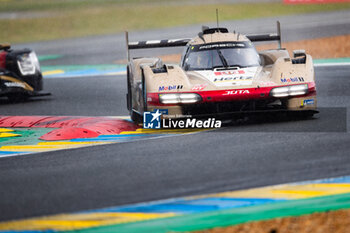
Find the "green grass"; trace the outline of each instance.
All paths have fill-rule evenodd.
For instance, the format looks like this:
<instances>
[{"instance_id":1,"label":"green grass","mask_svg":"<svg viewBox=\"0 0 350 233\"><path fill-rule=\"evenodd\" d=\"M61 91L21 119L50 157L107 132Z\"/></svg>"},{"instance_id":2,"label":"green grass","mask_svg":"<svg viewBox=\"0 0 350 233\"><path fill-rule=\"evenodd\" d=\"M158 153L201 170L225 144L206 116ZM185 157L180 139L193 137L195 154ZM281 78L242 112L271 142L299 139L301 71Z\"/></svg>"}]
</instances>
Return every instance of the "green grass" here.
<instances>
[{"instance_id":1,"label":"green grass","mask_svg":"<svg viewBox=\"0 0 350 233\"><path fill-rule=\"evenodd\" d=\"M76 9L82 7L86 8L87 7L94 7L104 5L104 6L117 5L127 5L143 3L148 3L146 4L155 3L162 3L172 1L170 0L112 0L0 0L0 12L23 11L21 12L32 11L53 10ZM186 0L178 0L183 2Z\"/></svg>"},{"instance_id":2,"label":"green grass","mask_svg":"<svg viewBox=\"0 0 350 233\"><path fill-rule=\"evenodd\" d=\"M339 10L350 8L350 3L326 4L312 5L285 5L281 3L225 4L199 5L192 5L184 0L180 2L171 0L152 0L148 1L144 0L98 0L13 0L0 0L0 12L23 12L27 15L32 13L37 14L44 14L44 16L39 18L34 18L0 19L0 42L7 42L14 43L47 40L104 34L108 34L131 30L157 28L209 22L215 21L215 9L218 8L220 12L220 20L228 20L254 18L314 12Z\"/></svg>"}]
</instances>

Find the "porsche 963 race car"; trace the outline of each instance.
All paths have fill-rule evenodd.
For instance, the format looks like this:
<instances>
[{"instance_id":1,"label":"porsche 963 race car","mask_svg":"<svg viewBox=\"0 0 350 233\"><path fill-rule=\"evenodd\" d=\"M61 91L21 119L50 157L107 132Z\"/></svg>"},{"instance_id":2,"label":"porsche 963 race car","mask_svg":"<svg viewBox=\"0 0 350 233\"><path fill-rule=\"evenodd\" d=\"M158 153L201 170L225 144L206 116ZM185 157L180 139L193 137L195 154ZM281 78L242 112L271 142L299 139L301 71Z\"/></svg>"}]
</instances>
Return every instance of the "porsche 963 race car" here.
<instances>
[{"instance_id":1,"label":"porsche 963 race car","mask_svg":"<svg viewBox=\"0 0 350 233\"><path fill-rule=\"evenodd\" d=\"M0 97L5 96L11 101L21 101L26 99L32 96L40 96L49 95L49 93L39 93L43 88L43 80L38 59L34 51L30 50L30 49L12 50L10 45L6 44L0 44Z\"/></svg>"},{"instance_id":2,"label":"porsche 963 race car","mask_svg":"<svg viewBox=\"0 0 350 233\"><path fill-rule=\"evenodd\" d=\"M128 33L126 35L128 53L127 80L128 91L127 96L127 104L132 120L140 123L144 112L156 109L168 109L168 115L174 118L188 115L195 116L218 116L229 113L250 113L276 111L297 112L309 117L316 113L316 91L314 70L312 57L303 50L294 51L294 57L290 57L288 51L281 48L281 38L279 22L277 22L277 34L250 35L246 36L235 32L231 33L225 28L209 28L204 26L198 36L192 39L181 39L150 41L129 42ZM184 51L179 65L173 64L164 64L160 58L130 58L129 50L151 48L168 47L184 46ZM279 48L257 52L252 42L260 41L279 41Z\"/></svg>"}]
</instances>

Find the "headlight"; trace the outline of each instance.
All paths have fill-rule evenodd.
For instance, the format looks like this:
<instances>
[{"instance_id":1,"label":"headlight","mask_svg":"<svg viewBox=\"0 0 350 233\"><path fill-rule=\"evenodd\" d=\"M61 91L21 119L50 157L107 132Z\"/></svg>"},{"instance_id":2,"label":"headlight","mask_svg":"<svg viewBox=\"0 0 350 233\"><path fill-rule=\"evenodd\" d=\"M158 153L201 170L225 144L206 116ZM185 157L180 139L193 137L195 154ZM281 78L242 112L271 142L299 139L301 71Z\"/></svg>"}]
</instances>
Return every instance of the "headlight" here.
<instances>
[{"instance_id":1,"label":"headlight","mask_svg":"<svg viewBox=\"0 0 350 233\"><path fill-rule=\"evenodd\" d=\"M18 56L17 59L17 63L20 71L22 75L34 75L36 71L36 70L40 71L40 67L38 59L34 51L29 53L26 53Z\"/></svg>"},{"instance_id":2,"label":"headlight","mask_svg":"<svg viewBox=\"0 0 350 233\"><path fill-rule=\"evenodd\" d=\"M289 94L289 88L287 87L279 87L277 88L273 88L271 91L271 95L275 97L285 97L289 95L288 92Z\"/></svg>"},{"instance_id":3,"label":"headlight","mask_svg":"<svg viewBox=\"0 0 350 233\"><path fill-rule=\"evenodd\" d=\"M294 96L297 95L303 95L307 93L308 89L308 85L306 84L302 85L297 85L291 86L289 87L289 91L290 95Z\"/></svg>"},{"instance_id":4,"label":"headlight","mask_svg":"<svg viewBox=\"0 0 350 233\"><path fill-rule=\"evenodd\" d=\"M202 99L199 94L193 93L175 93L173 94L160 94L159 97L160 103L165 104L177 104L181 103L186 104L195 103L201 101Z\"/></svg>"},{"instance_id":5,"label":"headlight","mask_svg":"<svg viewBox=\"0 0 350 233\"><path fill-rule=\"evenodd\" d=\"M306 84L301 84L303 85L298 85L288 86L273 88L270 93L271 96L276 97L285 97L290 96L303 95L307 93L308 91L308 85Z\"/></svg>"}]
</instances>

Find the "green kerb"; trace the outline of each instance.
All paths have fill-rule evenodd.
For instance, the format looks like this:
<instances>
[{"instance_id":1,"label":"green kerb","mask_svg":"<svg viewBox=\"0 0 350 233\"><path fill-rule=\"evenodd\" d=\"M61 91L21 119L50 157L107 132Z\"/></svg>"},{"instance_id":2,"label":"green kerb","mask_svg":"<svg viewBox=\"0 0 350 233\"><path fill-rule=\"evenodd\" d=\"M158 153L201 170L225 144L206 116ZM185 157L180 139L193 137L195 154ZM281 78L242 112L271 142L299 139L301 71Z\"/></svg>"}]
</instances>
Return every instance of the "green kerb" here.
<instances>
[{"instance_id":1,"label":"green kerb","mask_svg":"<svg viewBox=\"0 0 350 233\"><path fill-rule=\"evenodd\" d=\"M51 128L34 128L26 129L16 128L12 128L14 131L10 133L12 133L22 135L17 137L0 138L0 149L2 147L1 146L20 145L35 145L39 142L41 142L41 140L39 140L39 137L55 129Z\"/></svg>"},{"instance_id":2,"label":"green kerb","mask_svg":"<svg viewBox=\"0 0 350 233\"><path fill-rule=\"evenodd\" d=\"M350 63L350 58L333 58L331 59L315 59L314 62L316 64L333 63Z\"/></svg>"},{"instance_id":3,"label":"green kerb","mask_svg":"<svg viewBox=\"0 0 350 233\"><path fill-rule=\"evenodd\" d=\"M52 66L42 66L41 68L43 72L55 70L63 70L67 72L68 71L74 71L89 70L93 69L94 70L100 70L98 71L109 70L114 69L125 68L125 65L115 64L104 64L102 65L70 65Z\"/></svg>"},{"instance_id":4,"label":"green kerb","mask_svg":"<svg viewBox=\"0 0 350 233\"><path fill-rule=\"evenodd\" d=\"M123 233L140 233L149 232L156 233L179 232L185 232L209 229L217 227L225 227L253 221L267 220L275 218L304 215L319 212L331 211L350 208L350 193L346 194L329 196L307 199L293 200L261 205L257 206L237 208L225 210L214 211L196 214L179 216L170 218L159 219L147 221L99 227L84 230L74 231L68 231L71 232L100 233L110 233L114 232Z\"/></svg>"}]
</instances>

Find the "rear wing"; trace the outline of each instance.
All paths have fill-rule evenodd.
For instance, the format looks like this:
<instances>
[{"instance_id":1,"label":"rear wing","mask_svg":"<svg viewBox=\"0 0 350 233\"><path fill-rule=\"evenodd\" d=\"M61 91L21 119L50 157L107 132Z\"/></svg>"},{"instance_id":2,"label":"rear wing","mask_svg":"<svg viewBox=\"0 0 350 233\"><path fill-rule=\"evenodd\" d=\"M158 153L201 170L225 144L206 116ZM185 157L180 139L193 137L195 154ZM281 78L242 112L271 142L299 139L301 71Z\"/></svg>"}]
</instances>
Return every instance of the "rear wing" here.
<instances>
[{"instance_id":1,"label":"rear wing","mask_svg":"<svg viewBox=\"0 0 350 233\"><path fill-rule=\"evenodd\" d=\"M159 40L140 41L134 42L129 42L128 33L129 32L125 32L126 41L127 49L127 56L128 62L130 59L130 55L129 50L140 49L158 48L173 47L179 47L186 46L186 44L192 39L190 38L177 39Z\"/></svg>"},{"instance_id":2,"label":"rear wing","mask_svg":"<svg viewBox=\"0 0 350 233\"><path fill-rule=\"evenodd\" d=\"M278 41L278 48L280 49L282 48L281 41L281 32L280 23L281 22L277 21L277 33L269 34L263 34L251 35L247 35L246 37L253 42L271 41Z\"/></svg>"},{"instance_id":3,"label":"rear wing","mask_svg":"<svg viewBox=\"0 0 350 233\"><path fill-rule=\"evenodd\" d=\"M11 45L6 43L2 43L4 44L0 44L0 50L9 50L11 47Z\"/></svg>"},{"instance_id":4,"label":"rear wing","mask_svg":"<svg viewBox=\"0 0 350 233\"><path fill-rule=\"evenodd\" d=\"M128 62L130 59L130 54L129 50L140 49L158 48L173 47L177 47L186 46L187 44L191 39L191 38L174 39L162 40L136 41L138 42L129 42L128 32L125 32L126 41L127 49L127 56ZM281 22L277 21L277 33L271 34L266 34L248 35L246 36L249 40L253 42L272 41L278 41L279 48L281 48L281 36L280 23ZM210 30L214 32L216 31L212 29L210 29L209 28L205 30Z\"/></svg>"}]
</instances>

